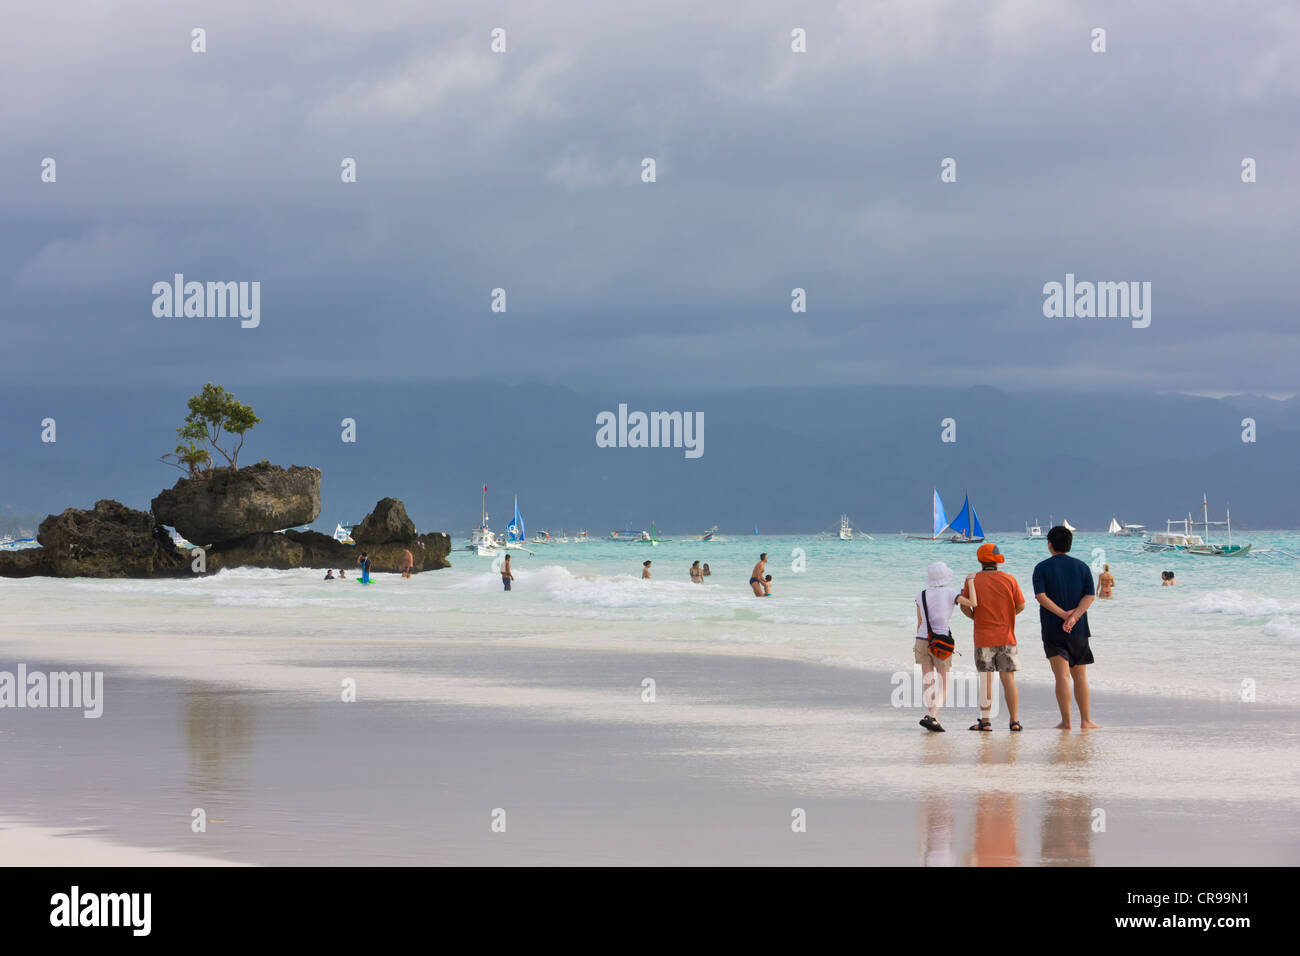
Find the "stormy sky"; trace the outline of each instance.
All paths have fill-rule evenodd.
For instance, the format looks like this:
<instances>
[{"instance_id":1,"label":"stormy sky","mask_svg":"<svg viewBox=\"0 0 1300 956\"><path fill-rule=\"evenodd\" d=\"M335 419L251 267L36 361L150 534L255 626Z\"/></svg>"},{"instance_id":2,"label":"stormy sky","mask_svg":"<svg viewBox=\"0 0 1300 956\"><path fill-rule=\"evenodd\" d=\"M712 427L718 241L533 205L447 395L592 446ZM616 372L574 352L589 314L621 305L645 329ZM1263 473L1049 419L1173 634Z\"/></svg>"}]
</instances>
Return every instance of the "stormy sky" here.
<instances>
[{"instance_id":1,"label":"stormy sky","mask_svg":"<svg viewBox=\"0 0 1300 956\"><path fill-rule=\"evenodd\" d=\"M1300 121L1300 7L1266 2L1095 3L945 0L823 3L577 2L219 2L20 4L6 10L0 91L0 346L8 383L382 382L463 379L607 386L629 379L687 386L933 383L1076 389L1296 392ZM1069 273L1088 280L1152 282L1152 325L1136 330L1124 319L1045 319L1042 286ZM261 282L261 326L250 330L229 319L156 319L151 286L180 272L188 279ZM808 313L791 313L791 288L807 289ZM357 183L339 181L344 157L357 160ZM939 181L944 157L957 160L957 182ZM206 29L207 53L190 52L194 27ZM792 29L807 30L807 53L791 52ZM507 313L489 311L495 287L506 289ZM1257 161L1257 183L1241 182L1243 158ZM656 159L657 182L640 181L644 157ZM491 30L506 30L506 53L491 52ZM56 160L57 182L40 181L44 158ZM1106 53L1091 52L1095 27L1106 29Z\"/></svg>"}]
</instances>

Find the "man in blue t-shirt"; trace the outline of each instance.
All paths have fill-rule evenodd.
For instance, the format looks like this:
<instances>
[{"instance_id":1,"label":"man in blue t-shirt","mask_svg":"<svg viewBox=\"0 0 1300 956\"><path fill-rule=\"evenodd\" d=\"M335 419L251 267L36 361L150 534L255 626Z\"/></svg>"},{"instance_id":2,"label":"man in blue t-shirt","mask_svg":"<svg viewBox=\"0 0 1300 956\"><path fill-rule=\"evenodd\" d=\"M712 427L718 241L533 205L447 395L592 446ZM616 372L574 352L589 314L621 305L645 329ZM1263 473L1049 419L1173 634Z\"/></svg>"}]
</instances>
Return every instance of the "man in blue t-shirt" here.
<instances>
[{"instance_id":1,"label":"man in blue t-shirt","mask_svg":"<svg viewBox=\"0 0 1300 956\"><path fill-rule=\"evenodd\" d=\"M1079 709L1082 729L1099 729L1090 717L1090 700L1085 667L1094 662L1089 643L1090 632L1086 612L1095 599L1092 575L1087 564L1069 555L1072 544L1072 532L1063 526L1055 526L1048 532L1047 539L1051 557L1035 566L1032 579L1034 594L1040 606L1040 620L1043 645L1055 677L1056 695L1062 718L1056 729L1070 729L1071 682Z\"/></svg>"}]
</instances>

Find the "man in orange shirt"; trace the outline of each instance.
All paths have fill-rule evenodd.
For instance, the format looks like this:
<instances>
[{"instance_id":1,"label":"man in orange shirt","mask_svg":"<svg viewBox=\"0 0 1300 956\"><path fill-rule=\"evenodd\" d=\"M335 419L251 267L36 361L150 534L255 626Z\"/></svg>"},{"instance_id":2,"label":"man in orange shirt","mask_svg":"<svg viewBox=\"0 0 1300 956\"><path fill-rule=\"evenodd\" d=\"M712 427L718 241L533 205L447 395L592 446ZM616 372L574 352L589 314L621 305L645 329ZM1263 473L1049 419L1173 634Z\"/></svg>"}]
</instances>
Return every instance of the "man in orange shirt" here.
<instances>
[{"instance_id":1,"label":"man in orange shirt","mask_svg":"<svg viewBox=\"0 0 1300 956\"><path fill-rule=\"evenodd\" d=\"M968 576L962 594L972 606L961 603L962 613L974 621L973 629L977 671L980 675L980 717L971 730L992 731L990 715L993 691L993 673L999 673L1008 708L1011 732L1023 730L1018 718L1018 693L1014 680L1014 673L1018 668L1018 651L1014 628L1015 618L1026 606L1025 598L1015 577L998 569L1005 559L994 543L986 542L979 547L977 555L982 571Z\"/></svg>"}]
</instances>

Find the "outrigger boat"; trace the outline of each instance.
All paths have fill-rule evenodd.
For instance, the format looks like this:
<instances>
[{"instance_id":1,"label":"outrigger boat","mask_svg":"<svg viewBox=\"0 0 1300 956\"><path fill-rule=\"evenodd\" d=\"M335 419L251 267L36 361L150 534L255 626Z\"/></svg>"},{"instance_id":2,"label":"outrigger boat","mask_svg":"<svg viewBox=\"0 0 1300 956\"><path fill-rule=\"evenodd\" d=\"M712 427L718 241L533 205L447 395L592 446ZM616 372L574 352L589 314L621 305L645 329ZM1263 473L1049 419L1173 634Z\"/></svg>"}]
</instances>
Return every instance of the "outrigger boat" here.
<instances>
[{"instance_id":1,"label":"outrigger boat","mask_svg":"<svg viewBox=\"0 0 1300 956\"><path fill-rule=\"evenodd\" d=\"M651 537L649 533L645 531L641 531L633 532L628 521L626 528L623 532L615 531L610 532L608 540L618 543L628 543L650 541Z\"/></svg>"},{"instance_id":2,"label":"outrigger boat","mask_svg":"<svg viewBox=\"0 0 1300 956\"><path fill-rule=\"evenodd\" d=\"M1026 524L1025 538L1034 540L1043 539L1045 535L1043 530L1036 520L1033 525Z\"/></svg>"},{"instance_id":3,"label":"outrigger boat","mask_svg":"<svg viewBox=\"0 0 1300 956\"><path fill-rule=\"evenodd\" d=\"M488 528L488 515L486 511L486 486L484 486L481 516L481 523L472 531L464 550L474 552L483 557L493 556L497 553L497 549L501 544L494 533Z\"/></svg>"},{"instance_id":4,"label":"outrigger boat","mask_svg":"<svg viewBox=\"0 0 1300 956\"><path fill-rule=\"evenodd\" d=\"M1204 537L1193 533L1194 523L1190 514L1184 519L1168 519L1166 532L1156 532L1144 543L1143 550L1150 552L1160 552L1175 551L1200 556L1240 557L1250 553L1253 546L1250 542L1242 545L1232 543L1230 511L1225 512L1225 522L1210 522L1208 518L1208 498L1203 494L1203 522L1205 529ZM1214 544L1209 539L1209 528L1211 524L1226 525L1228 533L1228 544ZM1174 531L1173 524L1180 524L1183 531Z\"/></svg>"}]
</instances>

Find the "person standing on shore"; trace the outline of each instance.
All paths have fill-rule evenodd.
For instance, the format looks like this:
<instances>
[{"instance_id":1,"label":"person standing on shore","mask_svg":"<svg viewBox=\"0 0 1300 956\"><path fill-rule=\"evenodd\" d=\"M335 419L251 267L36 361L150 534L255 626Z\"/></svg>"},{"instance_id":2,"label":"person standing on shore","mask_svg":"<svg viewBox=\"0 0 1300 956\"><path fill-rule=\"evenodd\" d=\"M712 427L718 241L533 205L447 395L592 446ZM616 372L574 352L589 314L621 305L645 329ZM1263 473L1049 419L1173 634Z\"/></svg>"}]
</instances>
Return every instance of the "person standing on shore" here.
<instances>
[{"instance_id":1,"label":"person standing on shore","mask_svg":"<svg viewBox=\"0 0 1300 956\"><path fill-rule=\"evenodd\" d=\"M960 592L948 586L954 574L943 561L935 561L927 567L925 588L916 595L915 602L917 624L914 645L914 661L922 668L923 703L927 708L927 714L918 723L931 732L946 732L936 717L947 696L952 657L936 658L929 648L929 633L950 635L950 620Z\"/></svg>"},{"instance_id":2,"label":"person standing on shore","mask_svg":"<svg viewBox=\"0 0 1300 956\"><path fill-rule=\"evenodd\" d=\"M1053 670L1057 700L1062 718L1056 729L1071 730L1071 685L1079 707L1081 729L1101 729L1090 717L1090 697L1085 667L1095 661L1089 645L1090 630L1086 612L1094 600L1094 586L1089 565L1067 554L1072 546L1073 535L1066 527L1055 526L1047 534L1050 557L1036 565L1033 574L1033 589L1040 608L1040 620L1044 650Z\"/></svg>"},{"instance_id":3,"label":"person standing on shore","mask_svg":"<svg viewBox=\"0 0 1300 956\"><path fill-rule=\"evenodd\" d=\"M409 548L405 548L403 554L403 562L402 577L408 579L411 577L413 565L413 556Z\"/></svg>"},{"instance_id":4,"label":"person standing on shore","mask_svg":"<svg viewBox=\"0 0 1300 956\"><path fill-rule=\"evenodd\" d=\"M1115 583L1115 579L1109 570L1109 564L1103 564L1103 571L1098 578L1098 598L1107 599L1113 598L1113 591Z\"/></svg>"},{"instance_id":5,"label":"person standing on shore","mask_svg":"<svg viewBox=\"0 0 1300 956\"><path fill-rule=\"evenodd\" d=\"M767 553L762 553L759 560L753 568L749 582L752 590L756 597L764 597L764 591L762 582L765 572L765 568L768 558Z\"/></svg>"},{"instance_id":6,"label":"person standing on shore","mask_svg":"<svg viewBox=\"0 0 1300 956\"><path fill-rule=\"evenodd\" d=\"M511 591L514 578L510 563L511 559L509 554L506 554L501 568L501 574L504 591Z\"/></svg>"},{"instance_id":7,"label":"person standing on shore","mask_svg":"<svg viewBox=\"0 0 1300 956\"><path fill-rule=\"evenodd\" d=\"M1015 618L1026 607L1026 600L1016 579L998 567L1006 560L995 544L985 541L976 552L982 570L967 578L959 601L964 615L972 619L976 669L979 675L979 719L969 730L991 731L991 712L994 689L993 676L999 674L1009 713L1009 731L1019 732L1023 729L1018 719L1018 692L1013 675L1018 668L1018 647L1014 630Z\"/></svg>"}]
</instances>

